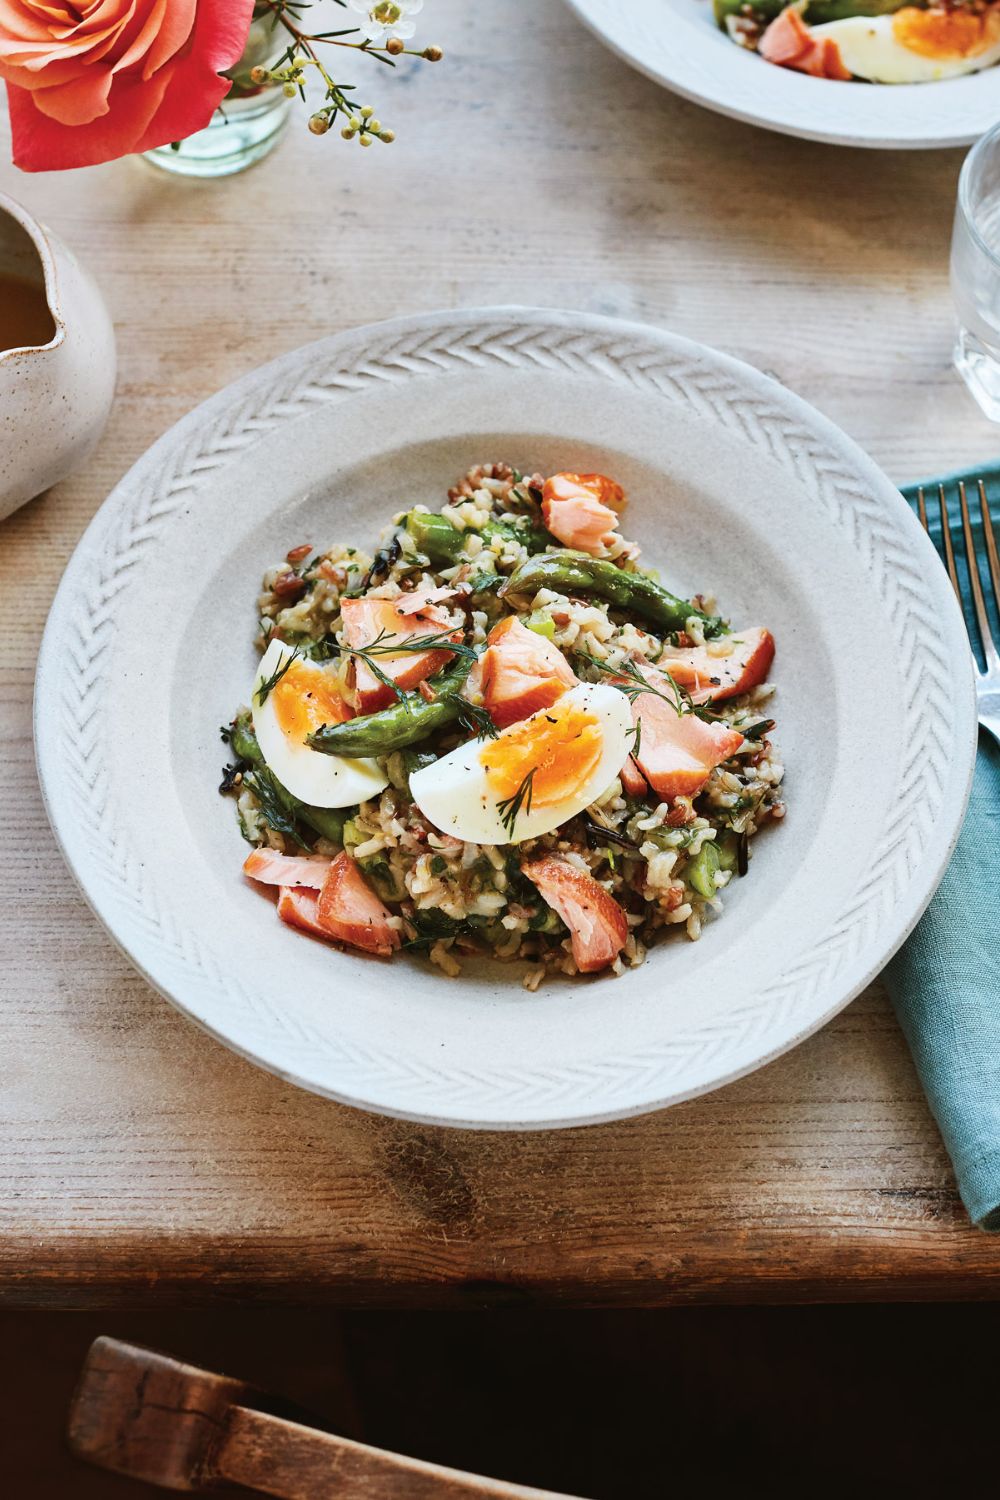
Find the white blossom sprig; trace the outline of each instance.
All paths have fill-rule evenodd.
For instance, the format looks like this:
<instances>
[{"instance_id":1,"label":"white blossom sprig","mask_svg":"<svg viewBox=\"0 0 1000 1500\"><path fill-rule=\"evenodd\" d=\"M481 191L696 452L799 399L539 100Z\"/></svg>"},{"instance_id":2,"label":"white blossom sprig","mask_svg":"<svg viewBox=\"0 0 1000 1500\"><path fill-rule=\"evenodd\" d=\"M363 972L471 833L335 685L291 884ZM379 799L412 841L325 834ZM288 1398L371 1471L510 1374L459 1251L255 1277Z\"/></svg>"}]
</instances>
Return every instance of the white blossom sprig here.
<instances>
[{"instance_id":1,"label":"white blossom sprig","mask_svg":"<svg viewBox=\"0 0 1000 1500\"><path fill-rule=\"evenodd\" d=\"M441 60L444 52L437 44L415 49L406 45L417 29L413 17L423 10L423 0L335 0L362 18L357 25L337 30L311 33L304 29L303 13L312 8L312 0L258 0L256 13L260 19L270 14L272 31L282 27L292 42L270 66L253 66L248 74L252 86L280 85L287 96L306 98L306 84L310 69L314 69L324 88L323 104L309 116L308 127L315 135L325 135L340 117L344 118L340 135L367 148L377 139L388 145L395 139L394 131L384 126L371 105L361 104L354 96L356 85L337 81L316 49L326 46L348 48L394 68L398 56L410 56L434 63Z\"/></svg>"}]
</instances>

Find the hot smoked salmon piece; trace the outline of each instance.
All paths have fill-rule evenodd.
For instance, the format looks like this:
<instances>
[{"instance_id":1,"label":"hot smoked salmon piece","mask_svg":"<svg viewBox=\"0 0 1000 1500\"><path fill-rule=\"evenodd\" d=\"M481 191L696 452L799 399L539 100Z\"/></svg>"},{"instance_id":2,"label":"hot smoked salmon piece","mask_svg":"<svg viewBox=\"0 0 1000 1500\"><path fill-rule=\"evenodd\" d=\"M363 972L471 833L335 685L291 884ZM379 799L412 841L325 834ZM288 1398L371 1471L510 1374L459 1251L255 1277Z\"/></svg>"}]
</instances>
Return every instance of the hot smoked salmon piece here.
<instances>
[{"instance_id":1,"label":"hot smoked salmon piece","mask_svg":"<svg viewBox=\"0 0 1000 1500\"><path fill-rule=\"evenodd\" d=\"M341 600L341 614L345 639L349 647L365 648L383 636L382 645L391 647L395 641L418 639L422 636L439 635L448 627L448 616L436 605L428 603L419 614L403 614L392 600L365 597ZM402 690L413 688L442 669L453 655L446 650L405 651L395 655L380 650L376 660L380 671ZM380 680L365 661L355 659L358 714L370 714L388 706L396 700L392 689Z\"/></svg>"},{"instance_id":2,"label":"hot smoked salmon piece","mask_svg":"<svg viewBox=\"0 0 1000 1500\"><path fill-rule=\"evenodd\" d=\"M388 923L391 914L368 884L354 859L344 850L332 861L319 897L316 916L320 926L326 934L352 946L386 957L401 946L400 933Z\"/></svg>"},{"instance_id":3,"label":"hot smoked salmon piece","mask_svg":"<svg viewBox=\"0 0 1000 1500\"><path fill-rule=\"evenodd\" d=\"M614 538L618 523L618 516L612 505L620 506L624 501L624 493L617 483L603 475L560 473L546 479L542 492L542 511L546 528L564 545L594 555L600 555Z\"/></svg>"},{"instance_id":4,"label":"hot smoked salmon piece","mask_svg":"<svg viewBox=\"0 0 1000 1500\"><path fill-rule=\"evenodd\" d=\"M301 930L329 941L332 935L319 924L318 909L319 896L317 891L300 887L283 886L279 889L277 912L282 921Z\"/></svg>"},{"instance_id":5,"label":"hot smoked salmon piece","mask_svg":"<svg viewBox=\"0 0 1000 1500\"><path fill-rule=\"evenodd\" d=\"M823 78L845 80L850 80L852 75L843 63L838 45L832 37L816 38L795 7L791 6L781 12L764 32L758 45L760 55L772 63Z\"/></svg>"},{"instance_id":6,"label":"hot smoked salmon piece","mask_svg":"<svg viewBox=\"0 0 1000 1500\"><path fill-rule=\"evenodd\" d=\"M544 637L525 627L516 616L511 615L500 621L490 632L477 676L484 704L498 728L504 728L552 705L564 692L578 684L578 680L560 650Z\"/></svg>"},{"instance_id":7,"label":"hot smoked salmon piece","mask_svg":"<svg viewBox=\"0 0 1000 1500\"><path fill-rule=\"evenodd\" d=\"M702 788L713 768L730 757L743 744L743 735L723 723L707 722L690 713L680 714L673 706L673 696L668 680L651 665L637 663L637 668L657 693L638 693L632 704L633 723L640 723L639 750L635 758L643 775L657 795L666 800L679 796L692 796Z\"/></svg>"},{"instance_id":8,"label":"hot smoked salmon piece","mask_svg":"<svg viewBox=\"0 0 1000 1500\"><path fill-rule=\"evenodd\" d=\"M452 583L418 590L402 594L392 602L399 613L405 616L426 615L434 605L450 601L466 591L466 585Z\"/></svg>"},{"instance_id":9,"label":"hot smoked salmon piece","mask_svg":"<svg viewBox=\"0 0 1000 1500\"><path fill-rule=\"evenodd\" d=\"M661 657L659 667L688 692L695 703L718 701L740 695L765 681L774 656L775 646L773 638L767 628L755 627L734 633L731 654L724 656L713 655L704 647L694 647Z\"/></svg>"},{"instance_id":10,"label":"hot smoked salmon piece","mask_svg":"<svg viewBox=\"0 0 1000 1500\"><path fill-rule=\"evenodd\" d=\"M640 797L647 792L647 783L633 756L630 755L619 773L623 789L627 796Z\"/></svg>"},{"instance_id":11,"label":"hot smoked salmon piece","mask_svg":"<svg viewBox=\"0 0 1000 1500\"><path fill-rule=\"evenodd\" d=\"M288 887L307 887L318 891L323 887L329 867L329 861L287 856L273 849L259 848L250 853L243 864L243 873L254 880L264 884Z\"/></svg>"},{"instance_id":12,"label":"hot smoked salmon piece","mask_svg":"<svg viewBox=\"0 0 1000 1500\"><path fill-rule=\"evenodd\" d=\"M628 925L623 909L592 876L560 857L545 855L525 860L521 865L522 873L535 884L546 903L563 919L570 931L573 957L581 973L596 972L609 966L623 949L628 936Z\"/></svg>"}]
</instances>

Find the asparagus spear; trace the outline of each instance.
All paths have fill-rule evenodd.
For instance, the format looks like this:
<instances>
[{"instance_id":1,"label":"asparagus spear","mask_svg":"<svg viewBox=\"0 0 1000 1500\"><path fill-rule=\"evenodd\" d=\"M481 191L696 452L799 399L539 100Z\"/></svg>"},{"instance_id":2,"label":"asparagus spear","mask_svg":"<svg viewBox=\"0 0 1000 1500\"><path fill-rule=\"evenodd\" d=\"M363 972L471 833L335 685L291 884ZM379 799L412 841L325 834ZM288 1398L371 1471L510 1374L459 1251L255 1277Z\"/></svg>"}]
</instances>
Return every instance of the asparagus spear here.
<instances>
[{"instance_id":1,"label":"asparagus spear","mask_svg":"<svg viewBox=\"0 0 1000 1500\"><path fill-rule=\"evenodd\" d=\"M467 706L459 695L473 663L470 658L460 655L452 664L428 681L436 696L430 702L417 692L404 693L397 703L379 712L359 717L337 725L325 725L308 737L308 743L316 750L347 757L363 757L385 755L419 742L431 734L459 720Z\"/></svg>"},{"instance_id":2,"label":"asparagus spear","mask_svg":"<svg viewBox=\"0 0 1000 1500\"><path fill-rule=\"evenodd\" d=\"M585 553L562 550L530 558L516 568L499 591L501 597L521 595L530 597L541 588L551 588L558 592L600 597L618 608L629 610L668 631L683 630L688 619L700 620L707 636L722 634L726 625L720 618L707 615L643 574L624 571L611 562L595 559Z\"/></svg>"},{"instance_id":3,"label":"asparagus spear","mask_svg":"<svg viewBox=\"0 0 1000 1500\"><path fill-rule=\"evenodd\" d=\"M446 565L457 561L462 552L467 533L453 526L448 517L437 513L410 511L406 518L406 528L421 551L433 562ZM549 533L526 517L512 521L489 520L476 532L488 542L497 536L518 541L532 553L541 551L554 540Z\"/></svg>"}]
</instances>

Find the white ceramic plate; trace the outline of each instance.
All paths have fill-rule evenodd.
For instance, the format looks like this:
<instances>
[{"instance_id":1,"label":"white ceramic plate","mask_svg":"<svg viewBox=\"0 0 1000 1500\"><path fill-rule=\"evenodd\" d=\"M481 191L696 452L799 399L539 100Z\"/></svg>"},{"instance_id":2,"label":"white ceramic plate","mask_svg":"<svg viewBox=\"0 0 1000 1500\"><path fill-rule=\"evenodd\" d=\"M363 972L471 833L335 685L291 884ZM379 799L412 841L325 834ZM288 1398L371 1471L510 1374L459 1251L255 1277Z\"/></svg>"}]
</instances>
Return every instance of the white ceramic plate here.
<instances>
[{"instance_id":1,"label":"white ceramic plate","mask_svg":"<svg viewBox=\"0 0 1000 1500\"><path fill-rule=\"evenodd\" d=\"M424 315L321 340L258 370L192 412L141 459L101 508L66 570L43 640L35 697L38 765L51 819L70 864L98 915L151 983L233 1049L299 1085L370 1109L436 1122L515 1128L582 1123L646 1111L714 1087L772 1058L824 1023L869 981L915 923L940 877L960 824L972 768L975 725L967 639L943 569L897 491L852 442L806 404L748 366L655 329L571 313L504 309ZM269 900L241 879L242 844L231 803L216 794L225 751L217 730L247 698L253 670L254 599L263 567L300 541L369 543L389 513L418 498L433 504L472 462L504 456L526 467L608 470L631 492L627 529L680 592L712 588L735 624L767 623L777 638L775 708L787 771L788 818L756 839L752 867L698 943L669 939L624 978L551 982L532 997L521 988L519 967L496 965L452 982L411 956L388 963L327 949L280 925Z\"/></svg>"},{"instance_id":2,"label":"white ceramic plate","mask_svg":"<svg viewBox=\"0 0 1000 1500\"><path fill-rule=\"evenodd\" d=\"M645 74L688 99L740 120L807 139L861 147L910 149L955 146L971 143L1000 119L1000 67L962 78L926 84L884 86L819 79L772 65L732 43L715 25L710 0L567 0L574 11L613 50Z\"/></svg>"}]
</instances>

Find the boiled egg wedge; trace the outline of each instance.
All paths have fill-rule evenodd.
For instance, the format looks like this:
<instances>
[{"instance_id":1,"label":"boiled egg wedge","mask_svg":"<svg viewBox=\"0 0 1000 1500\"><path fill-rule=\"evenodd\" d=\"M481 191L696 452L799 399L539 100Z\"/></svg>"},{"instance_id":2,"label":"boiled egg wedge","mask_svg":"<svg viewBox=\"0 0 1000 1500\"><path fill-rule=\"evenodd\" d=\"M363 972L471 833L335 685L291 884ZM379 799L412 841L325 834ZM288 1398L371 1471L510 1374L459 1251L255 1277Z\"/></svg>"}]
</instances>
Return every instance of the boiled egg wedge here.
<instances>
[{"instance_id":1,"label":"boiled egg wedge","mask_svg":"<svg viewBox=\"0 0 1000 1500\"><path fill-rule=\"evenodd\" d=\"M914 84L956 77L993 66L1000 60L1000 10L995 5L982 12L954 9L920 9L908 5L894 13L874 16L853 16L808 28L816 43L834 42L846 71L858 78L885 84Z\"/></svg>"},{"instance_id":2,"label":"boiled egg wedge","mask_svg":"<svg viewBox=\"0 0 1000 1500\"><path fill-rule=\"evenodd\" d=\"M504 729L496 738L471 740L410 777L410 792L423 815L440 831L469 842L500 845L516 843L547 833L582 811L609 788L627 759L632 719L629 699L617 688L604 684L581 684L565 692L555 703Z\"/></svg>"},{"instance_id":3,"label":"boiled egg wedge","mask_svg":"<svg viewBox=\"0 0 1000 1500\"><path fill-rule=\"evenodd\" d=\"M389 783L375 759L347 759L315 751L306 743L307 736L325 724L343 723L352 714L342 695L335 671L326 665L315 663L297 654L292 645L272 639L260 661L251 696L251 710L254 730L265 763L285 789L307 805L328 808L352 806L380 793Z\"/></svg>"}]
</instances>

